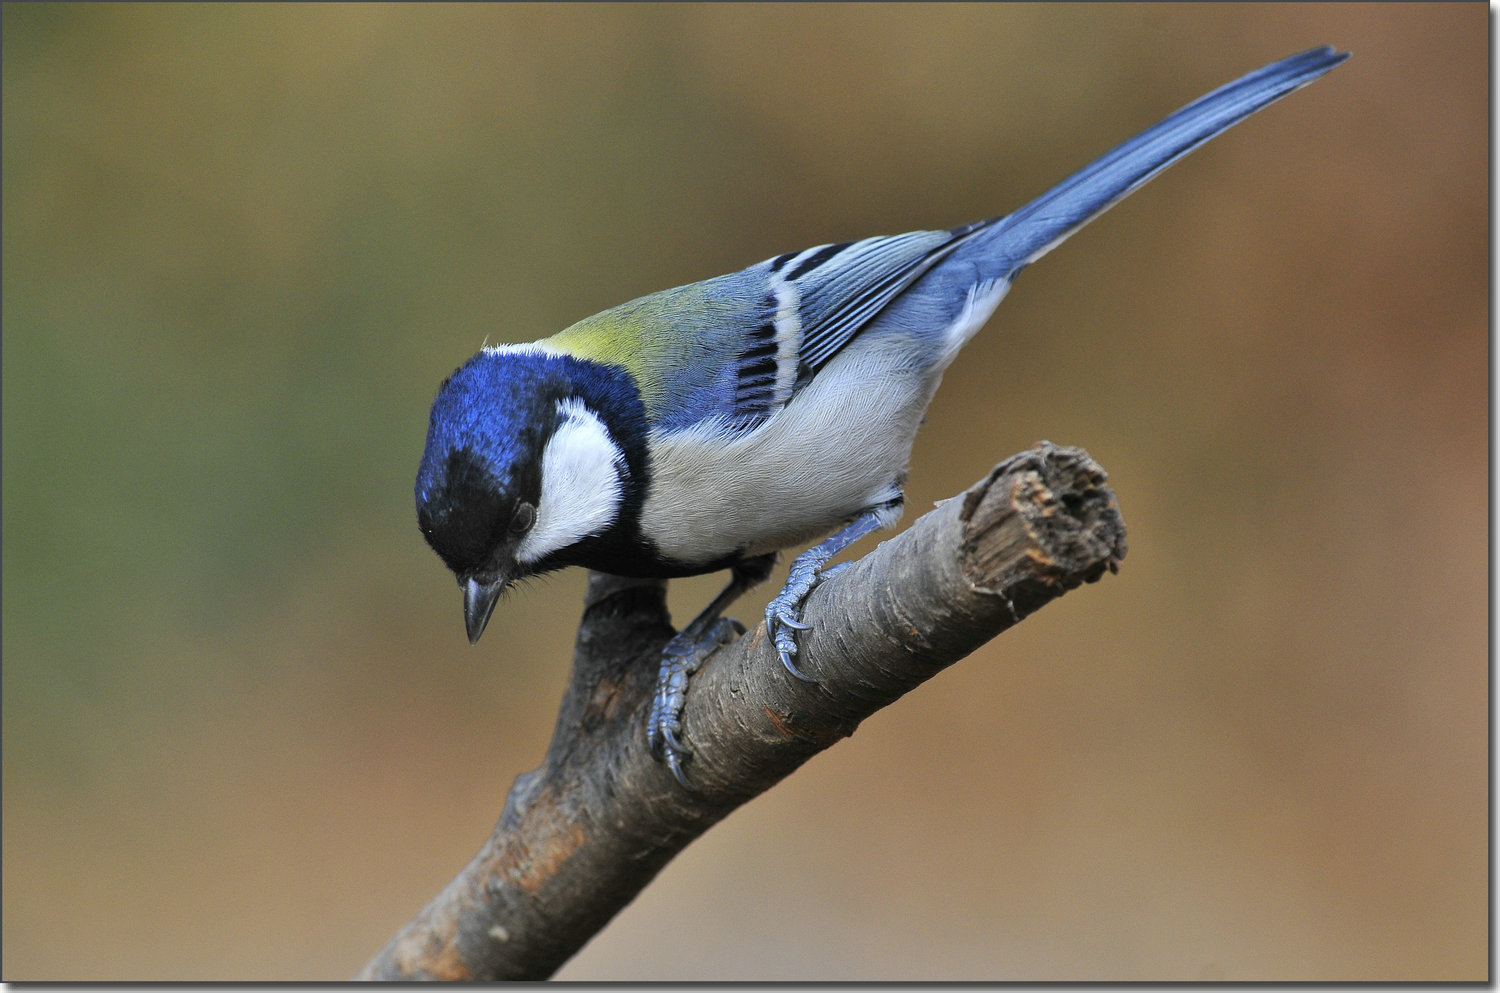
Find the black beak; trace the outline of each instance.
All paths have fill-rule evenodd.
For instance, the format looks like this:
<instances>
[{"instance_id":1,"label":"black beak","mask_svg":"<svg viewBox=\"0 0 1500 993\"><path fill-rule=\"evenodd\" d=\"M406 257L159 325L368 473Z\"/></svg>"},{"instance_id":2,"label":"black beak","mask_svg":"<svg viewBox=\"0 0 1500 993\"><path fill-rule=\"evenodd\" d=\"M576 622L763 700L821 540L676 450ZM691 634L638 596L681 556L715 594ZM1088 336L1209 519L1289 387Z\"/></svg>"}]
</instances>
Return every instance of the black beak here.
<instances>
[{"instance_id":1,"label":"black beak","mask_svg":"<svg viewBox=\"0 0 1500 993\"><path fill-rule=\"evenodd\" d=\"M483 584L472 578L464 584L464 614L467 635L471 645L476 644L485 629L497 602L506 585L503 580L488 584Z\"/></svg>"}]
</instances>

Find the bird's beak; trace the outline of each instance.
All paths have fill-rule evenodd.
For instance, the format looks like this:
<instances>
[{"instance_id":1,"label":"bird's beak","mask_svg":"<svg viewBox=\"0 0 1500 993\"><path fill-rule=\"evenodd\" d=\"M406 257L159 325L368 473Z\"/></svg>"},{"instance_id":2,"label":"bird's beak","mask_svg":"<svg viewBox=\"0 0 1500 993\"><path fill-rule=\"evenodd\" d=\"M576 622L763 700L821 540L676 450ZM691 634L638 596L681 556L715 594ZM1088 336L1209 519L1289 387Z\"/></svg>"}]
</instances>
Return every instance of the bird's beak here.
<instances>
[{"instance_id":1,"label":"bird's beak","mask_svg":"<svg viewBox=\"0 0 1500 993\"><path fill-rule=\"evenodd\" d=\"M489 584L483 584L472 578L464 584L464 613L467 635L471 645L476 644L485 629L497 602L506 585L503 579Z\"/></svg>"}]
</instances>

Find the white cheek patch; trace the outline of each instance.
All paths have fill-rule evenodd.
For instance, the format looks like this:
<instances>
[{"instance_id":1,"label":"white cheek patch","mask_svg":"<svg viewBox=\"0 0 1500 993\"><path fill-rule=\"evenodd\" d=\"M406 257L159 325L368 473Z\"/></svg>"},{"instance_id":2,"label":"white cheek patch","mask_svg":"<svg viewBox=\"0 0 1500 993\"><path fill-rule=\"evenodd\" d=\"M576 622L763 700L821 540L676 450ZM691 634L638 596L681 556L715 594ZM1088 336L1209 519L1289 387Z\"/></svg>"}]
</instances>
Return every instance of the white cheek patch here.
<instances>
[{"instance_id":1,"label":"white cheek patch","mask_svg":"<svg viewBox=\"0 0 1500 993\"><path fill-rule=\"evenodd\" d=\"M558 411L562 420L545 447L542 459L542 486L535 524L516 549L518 562L533 563L582 539L602 532L616 519L623 496L624 456L598 417L575 398L558 402Z\"/></svg>"}]
</instances>

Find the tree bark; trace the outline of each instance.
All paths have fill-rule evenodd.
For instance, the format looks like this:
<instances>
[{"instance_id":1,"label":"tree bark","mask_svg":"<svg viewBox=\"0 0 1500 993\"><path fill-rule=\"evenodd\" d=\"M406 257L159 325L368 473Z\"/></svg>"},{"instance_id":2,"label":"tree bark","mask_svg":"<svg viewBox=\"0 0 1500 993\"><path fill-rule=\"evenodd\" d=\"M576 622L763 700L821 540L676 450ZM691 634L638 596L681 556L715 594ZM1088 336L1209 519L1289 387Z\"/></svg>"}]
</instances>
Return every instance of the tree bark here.
<instances>
[{"instance_id":1,"label":"tree bark","mask_svg":"<svg viewBox=\"0 0 1500 993\"><path fill-rule=\"evenodd\" d=\"M711 656L690 684L683 724L694 792L685 791L649 753L644 728L660 651L673 632L665 605L665 582L591 574L570 679L543 766L516 779L496 829L468 866L364 968L360 979L546 979L638 893L672 857L724 816L851 732L866 718L1066 591L1115 571L1126 550L1125 529L1104 471L1081 450L1044 443L1002 462L966 493L942 502L907 530L817 586L806 602L797 663L817 684L802 683L785 672L761 625Z\"/></svg>"}]
</instances>

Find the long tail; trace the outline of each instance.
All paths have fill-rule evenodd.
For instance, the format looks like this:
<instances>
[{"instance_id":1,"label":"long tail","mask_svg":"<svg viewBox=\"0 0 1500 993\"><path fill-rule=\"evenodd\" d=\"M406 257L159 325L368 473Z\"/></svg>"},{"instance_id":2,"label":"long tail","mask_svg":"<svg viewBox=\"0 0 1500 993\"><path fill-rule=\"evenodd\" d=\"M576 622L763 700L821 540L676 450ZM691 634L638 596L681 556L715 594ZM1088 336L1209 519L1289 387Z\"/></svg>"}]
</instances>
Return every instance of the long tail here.
<instances>
[{"instance_id":1,"label":"long tail","mask_svg":"<svg viewBox=\"0 0 1500 993\"><path fill-rule=\"evenodd\" d=\"M977 249L982 243L984 253L1008 259L1011 275L1045 254L1087 223L1191 151L1248 116L1327 73L1350 56L1326 45L1273 63L1209 93L1106 154L1017 211L988 223L971 243Z\"/></svg>"}]
</instances>

